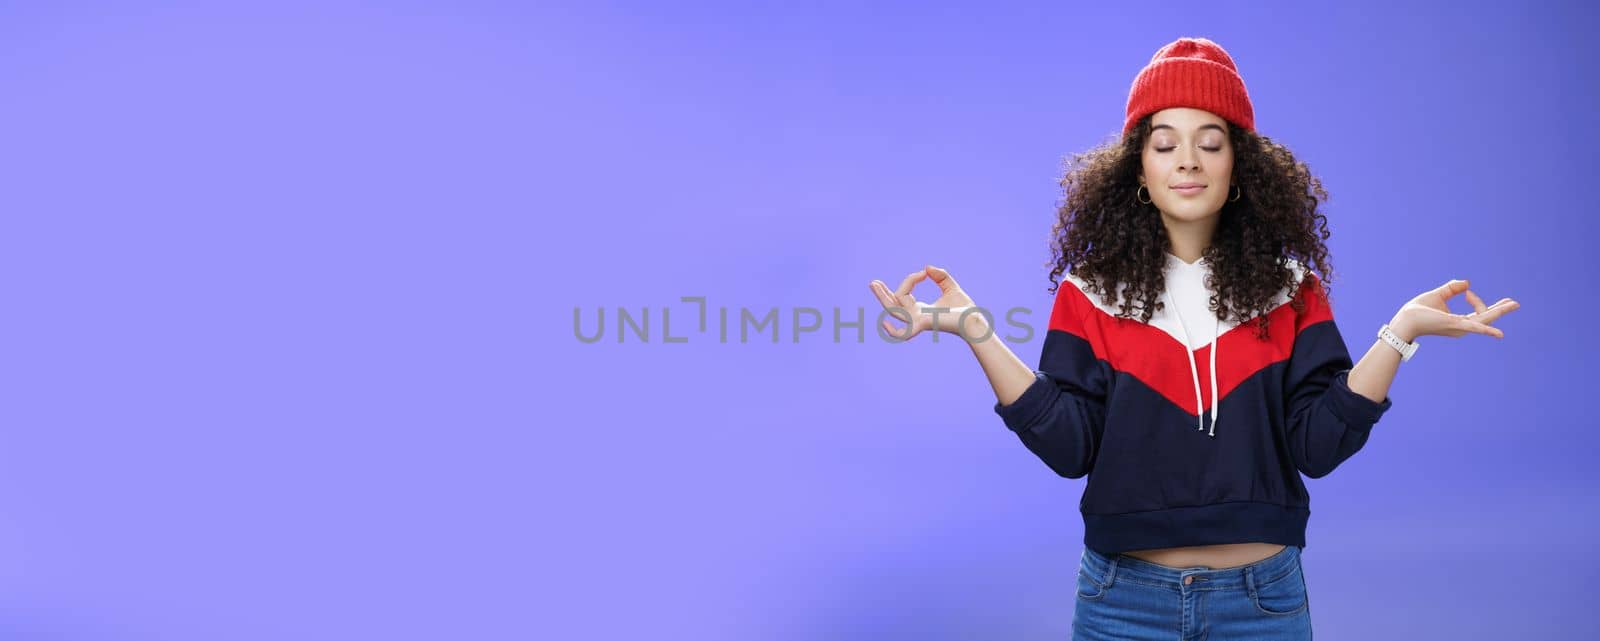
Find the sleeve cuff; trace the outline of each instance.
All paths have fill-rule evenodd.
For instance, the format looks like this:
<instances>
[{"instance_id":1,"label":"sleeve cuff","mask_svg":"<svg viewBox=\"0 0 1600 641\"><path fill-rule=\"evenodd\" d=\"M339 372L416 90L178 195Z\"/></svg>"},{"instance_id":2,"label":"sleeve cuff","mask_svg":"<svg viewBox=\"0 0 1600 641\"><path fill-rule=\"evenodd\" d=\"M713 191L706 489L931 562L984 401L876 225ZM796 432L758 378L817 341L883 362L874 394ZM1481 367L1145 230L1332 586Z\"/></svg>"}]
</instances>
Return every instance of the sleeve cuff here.
<instances>
[{"instance_id":1,"label":"sleeve cuff","mask_svg":"<svg viewBox=\"0 0 1600 641\"><path fill-rule=\"evenodd\" d=\"M1328 401L1333 412L1349 426L1363 430L1369 430L1392 405L1392 397L1387 395L1382 402L1376 402L1350 389L1347 381L1350 370L1346 369L1335 374L1328 389Z\"/></svg>"},{"instance_id":2,"label":"sleeve cuff","mask_svg":"<svg viewBox=\"0 0 1600 641\"><path fill-rule=\"evenodd\" d=\"M1000 416L1007 427L1013 431L1021 431L1030 427L1047 406L1052 392L1056 391L1054 383L1048 376L1041 372L1035 371L1035 380L1011 405L1003 405L997 402L994 406L994 411Z\"/></svg>"}]
</instances>

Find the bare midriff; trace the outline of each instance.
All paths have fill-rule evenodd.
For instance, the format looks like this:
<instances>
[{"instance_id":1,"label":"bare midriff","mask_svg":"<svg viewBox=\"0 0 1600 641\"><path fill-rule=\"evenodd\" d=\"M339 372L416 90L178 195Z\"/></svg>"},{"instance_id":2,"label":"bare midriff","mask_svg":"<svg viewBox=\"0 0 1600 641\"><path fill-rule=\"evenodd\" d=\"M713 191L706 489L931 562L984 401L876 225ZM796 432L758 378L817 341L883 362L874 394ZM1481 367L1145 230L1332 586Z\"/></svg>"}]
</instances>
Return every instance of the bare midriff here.
<instances>
[{"instance_id":1,"label":"bare midriff","mask_svg":"<svg viewBox=\"0 0 1600 641\"><path fill-rule=\"evenodd\" d=\"M1247 565L1271 557L1286 548L1285 544L1253 543L1221 544L1140 550L1123 552L1129 556L1174 569L1201 567L1212 569L1223 569Z\"/></svg>"}]
</instances>

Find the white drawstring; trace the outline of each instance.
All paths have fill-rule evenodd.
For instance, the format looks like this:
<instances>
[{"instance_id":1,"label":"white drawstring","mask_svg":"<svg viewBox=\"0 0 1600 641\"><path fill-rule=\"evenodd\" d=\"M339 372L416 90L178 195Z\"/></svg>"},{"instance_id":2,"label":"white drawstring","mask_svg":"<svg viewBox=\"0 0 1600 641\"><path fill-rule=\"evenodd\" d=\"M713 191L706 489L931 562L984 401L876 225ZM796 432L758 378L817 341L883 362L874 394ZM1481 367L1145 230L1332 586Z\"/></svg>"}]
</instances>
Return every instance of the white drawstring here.
<instances>
[{"instance_id":1,"label":"white drawstring","mask_svg":"<svg viewBox=\"0 0 1600 641\"><path fill-rule=\"evenodd\" d=\"M1184 346L1186 350L1196 397L1197 409L1197 430L1204 430L1204 412L1196 362L1190 348L1190 339L1177 304L1169 292L1164 292L1168 303L1177 317L1177 323L1184 337ZM1220 334L1220 318L1218 318L1211 343L1210 358L1210 385L1213 402L1212 411L1212 426L1209 435L1214 437L1218 413L1217 382L1216 359Z\"/></svg>"},{"instance_id":2,"label":"white drawstring","mask_svg":"<svg viewBox=\"0 0 1600 641\"><path fill-rule=\"evenodd\" d=\"M1212 403L1212 419L1209 435L1214 437L1218 417L1220 409L1220 399L1218 395L1218 375L1216 360L1220 342L1220 318L1217 318L1213 338L1210 344L1210 379Z\"/></svg>"}]
</instances>

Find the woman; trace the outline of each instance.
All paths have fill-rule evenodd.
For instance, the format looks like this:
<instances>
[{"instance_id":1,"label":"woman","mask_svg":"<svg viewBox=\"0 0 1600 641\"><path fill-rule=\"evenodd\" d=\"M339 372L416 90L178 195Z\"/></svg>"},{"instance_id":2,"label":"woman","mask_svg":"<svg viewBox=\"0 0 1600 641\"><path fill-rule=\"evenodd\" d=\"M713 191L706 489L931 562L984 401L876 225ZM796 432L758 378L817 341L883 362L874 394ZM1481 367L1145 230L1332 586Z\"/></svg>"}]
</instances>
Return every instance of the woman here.
<instances>
[{"instance_id":1,"label":"woman","mask_svg":"<svg viewBox=\"0 0 1600 641\"><path fill-rule=\"evenodd\" d=\"M1386 394L1400 363L1412 357L1417 336L1503 335L1492 323L1519 305L1508 297L1487 307L1464 280L1452 280L1405 303L1378 331L1359 363L1353 364L1330 307L1326 219L1317 208L1327 196L1318 179L1284 147L1255 132L1252 105L1233 61L1216 42L1183 37L1161 48L1132 83L1120 140L1076 157L1062 182L1067 194L1055 226L1054 306L1037 370L1027 367L998 339L981 310L946 271L930 265L907 276L893 292L876 279L870 286L881 303L909 326L884 328L905 340L930 329L966 338L997 395L996 412L1026 446L1063 478L1088 478L1080 506L1086 526L1073 625L1075 639L1214 638L1311 638L1309 603L1300 564L1310 500L1299 475L1320 478L1360 449L1391 401ZM942 295L930 305L917 302L910 292L924 278L937 282ZM1475 311L1454 315L1446 302L1462 292Z\"/></svg>"}]
</instances>

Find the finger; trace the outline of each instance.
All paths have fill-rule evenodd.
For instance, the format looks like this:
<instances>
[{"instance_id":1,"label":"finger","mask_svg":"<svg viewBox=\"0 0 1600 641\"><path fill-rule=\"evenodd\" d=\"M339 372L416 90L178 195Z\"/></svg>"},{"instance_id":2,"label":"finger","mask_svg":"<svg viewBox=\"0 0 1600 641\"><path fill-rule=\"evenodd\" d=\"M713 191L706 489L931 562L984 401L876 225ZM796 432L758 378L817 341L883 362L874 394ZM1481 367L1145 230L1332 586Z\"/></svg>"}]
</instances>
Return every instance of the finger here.
<instances>
[{"instance_id":1,"label":"finger","mask_svg":"<svg viewBox=\"0 0 1600 641\"><path fill-rule=\"evenodd\" d=\"M1490 324L1497 320L1506 314L1520 307L1519 303L1508 298L1500 301L1482 311L1469 315L1471 320L1486 324Z\"/></svg>"},{"instance_id":2,"label":"finger","mask_svg":"<svg viewBox=\"0 0 1600 641\"><path fill-rule=\"evenodd\" d=\"M1467 290L1469 284L1467 280L1463 279L1459 279L1449 281L1434 290L1434 293L1438 294L1441 298L1447 299Z\"/></svg>"},{"instance_id":3,"label":"finger","mask_svg":"<svg viewBox=\"0 0 1600 641\"><path fill-rule=\"evenodd\" d=\"M947 293L959 290L959 287L955 280L943 269L929 265L925 267L925 271L940 288L942 292Z\"/></svg>"},{"instance_id":4,"label":"finger","mask_svg":"<svg viewBox=\"0 0 1600 641\"><path fill-rule=\"evenodd\" d=\"M882 324L890 340L902 342L909 340L916 335L918 331L914 324L908 324L903 328L896 328L888 320L884 320Z\"/></svg>"},{"instance_id":5,"label":"finger","mask_svg":"<svg viewBox=\"0 0 1600 641\"><path fill-rule=\"evenodd\" d=\"M875 296L882 306L886 308L893 306L897 304L892 294L889 290L886 284L878 280L871 281L870 286Z\"/></svg>"},{"instance_id":6,"label":"finger","mask_svg":"<svg viewBox=\"0 0 1600 641\"><path fill-rule=\"evenodd\" d=\"M1492 336L1499 338L1503 338L1503 332L1498 329L1482 323L1465 319L1457 320L1457 328L1464 331L1483 334Z\"/></svg>"},{"instance_id":7,"label":"finger","mask_svg":"<svg viewBox=\"0 0 1600 641\"><path fill-rule=\"evenodd\" d=\"M910 310L914 305L914 298L910 295L900 295L888 289L886 284L883 291L888 295L891 301L890 306L898 308L902 310Z\"/></svg>"},{"instance_id":8,"label":"finger","mask_svg":"<svg viewBox=\"0 0 1600 641\"><path fill-rule=\"evenodd\" d=\"M872 297L878 298L878 303L884 307L889 307L894 304L894 297L890 295L890 289L880 281L874 280L872 283Z\"/></svg>"},{"instance_id":9,"label":"finger","mask_svg":"<svg viewBox=\"0 0 1600 641\"><path fill-rule=\"evenodd\" d=\"M1472 305L1476 313L1481 314L1486 311L1486 307L1482 300L1472 291L1469 288L1465 293L1467 301Z\"/></svg>"},{"instance_id":10,"label":"finger","mask_svg":"<svg viewBox=\"0 0 1600 641\"><path fill-rule=\"evenodd\" d=\"M919 270L910 274L906 277L895 291L895 295L908 295L916 284L927 277L927 272Z\"/></svg>"},{"instance_id":11,"label":"finger","mask_svg":"<svg viewBox=\"0 0 1600 641\"><path fill-rule=\"evenodd\" d=\"M885 331L886 335L891 342L902 342L909 339L910 326L904 329L894 327L888 320L884 320L882 324Z\"/></svg>"}]
</instances>

